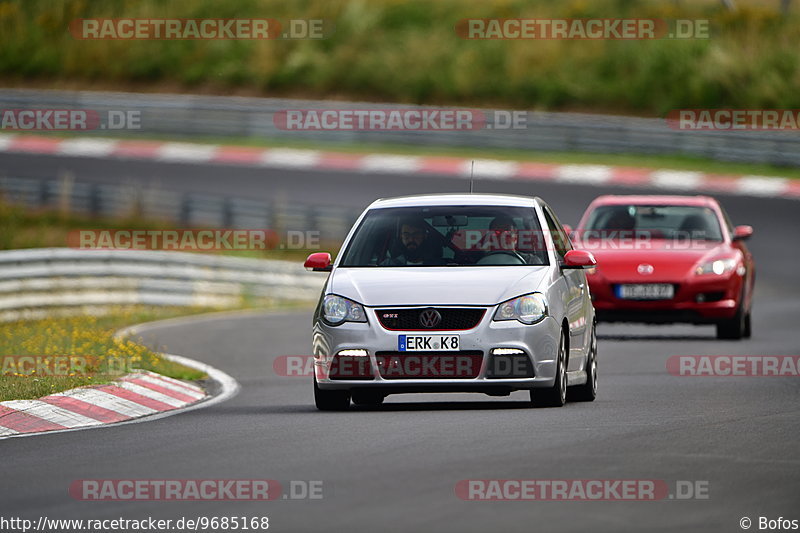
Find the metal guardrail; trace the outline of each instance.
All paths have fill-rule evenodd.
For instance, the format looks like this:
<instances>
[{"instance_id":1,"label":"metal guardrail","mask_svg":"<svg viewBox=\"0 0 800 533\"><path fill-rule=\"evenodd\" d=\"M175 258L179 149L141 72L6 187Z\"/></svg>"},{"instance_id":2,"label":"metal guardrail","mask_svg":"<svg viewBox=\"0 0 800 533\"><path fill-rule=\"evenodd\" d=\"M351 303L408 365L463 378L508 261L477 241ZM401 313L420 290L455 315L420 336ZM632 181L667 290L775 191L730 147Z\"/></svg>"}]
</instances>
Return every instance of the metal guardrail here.
<instances>
[{"instance_id":1,"label":"metal guardrail","mask_svg":"<svg viewBox=\"0 0 800 533\"><path fill-rule=\"evenodd\" d=\"M141 130L102 130L103 134L135 136L138 132L147 135L281 138L347 143L383 143L469 147L492 147L527 150L610 153L677 154L728 161L770 164L784 166L800 166L800 131L708 131L696 132L670 129L665 120L590 114L535 112L527 112L527 128L506 130L494 127L467 131L289 131L279 129L272 120L275 113L292 109L376 109L419 108L404 105L283 99L123 93L1 89L0 108L89 109L101 112L109 110L135 110L141 113ZM485 110L489 125L494 126L492 110Z\"/></svg>"},{"instance_id":2,"label":"metal guardrail","mask_svg":"<svg viewBox=\"0 0 800 533\"><path fill-rule=\"evenodd\" d=\"M244 302L275 301L315 301L325 280L324 274L306 272L301 265L283 261L250 259L177 252L108 250L79 250L56 248L0 251L0 322L25 317L45 316L56 309L109 307L134 304L228 308L239 306Z\"/></svg>"},{"instance_id":3,"label":"metal guardrail","mask_svg":"<svg viewBox=\"0 0 800 533\"><path fill-rule=\"evenodd\" d=\"M182 228L197 227L212 227L232 229L269 229L285 237L289 231L314 232L320 243L340 243L359 215L355 210L339 207L289 204L278 198L265 202L242 198L169 191L153 188L142 189L125 185L76 182L67 174L60 179L49 180L0 176L0 200L31 209L51 209L97 217L122 218L129 216L151 221L168 221Z\"/></svg>"}]
</instances>

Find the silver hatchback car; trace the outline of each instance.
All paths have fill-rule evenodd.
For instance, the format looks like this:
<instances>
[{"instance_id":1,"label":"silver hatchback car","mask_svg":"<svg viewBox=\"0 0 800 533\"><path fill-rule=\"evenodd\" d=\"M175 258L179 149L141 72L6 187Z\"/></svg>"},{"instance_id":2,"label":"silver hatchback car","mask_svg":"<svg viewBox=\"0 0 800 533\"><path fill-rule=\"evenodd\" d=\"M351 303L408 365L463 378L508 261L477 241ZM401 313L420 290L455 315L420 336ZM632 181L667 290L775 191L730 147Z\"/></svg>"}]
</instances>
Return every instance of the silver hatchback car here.
<instances>
[{"instance_id":1,"label":"silver hatchback car","mask_svg":"<svg viewBox=\"0 0 800 533\"><path fill-rule=\"evenodd\" d=\"M314 392L316 406L321 410L344 410L351 405L378 405L390 394L432 392L478 392L501 397L517 390L529 390L533 405L560 406L569 400L590 401L596 397L597 359L594 310L583 269L595 267L595 260L589 252L573 250L565 230L549 206L539 198L480 194L436 194L377 200L364 211L350 231L334 264L329 253L314 253L304 262L307 269L330 272L313 318Z\"/></svg>"}]
</instances>

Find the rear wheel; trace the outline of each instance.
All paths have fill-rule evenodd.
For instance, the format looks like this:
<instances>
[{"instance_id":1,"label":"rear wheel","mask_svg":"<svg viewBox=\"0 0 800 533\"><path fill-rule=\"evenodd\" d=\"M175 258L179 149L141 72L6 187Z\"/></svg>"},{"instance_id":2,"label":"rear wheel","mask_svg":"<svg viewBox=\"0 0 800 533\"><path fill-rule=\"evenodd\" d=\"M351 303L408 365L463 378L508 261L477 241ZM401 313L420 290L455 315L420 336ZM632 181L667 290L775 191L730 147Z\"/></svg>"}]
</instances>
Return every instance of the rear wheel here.
<instances>
[{"instance_id":1,"label":"rear wheel","mask_svg":"<svg viewBox=\"0 0 800 533\"><path fill-rule=\"evenodd\" d=\"M587 379L585 383L574 387L570 387L569 392L569 401L595 401L597 390L597 352L596 329L594 325L591 334L590 348L587 356L586 371L586 375Z\"/></svg>"},{"instance_id":2,"label":"rear wheel","mask_svg":"<svg viewBox=\"0 0 800 533\"><path fill-rule=\"evenodd\" d=\"M340 411L349 409L350 399L350 395L349 391L331 390L324 390L319 388L315 376L314 381L314 394L315 404L318 409L324 411Z\"/></svg>"},{"instance_id":3,"label":"rear wheel","mask_svg":"<svg viewBox=\"0 0 800 533\"><path fill-rule=\"evenodd\" d=\"M372 391L353 391L352 396L352 400L355 405L364 406L376 406L382 404L385 398L382 394Z\"/></svg>"},{"instance_id":4,"label":"rear wheel","mask_svg":"<svg viewBox=\"0 0 800 533\"><path fill-rule=\"evenodd\" d=\"M566 339L562 329L559 345L554 383L552 387L545 389L530 389L531 402L538 407L562 407L566 402L567 377L566 372Z\"/></svg>"}]
</instances>

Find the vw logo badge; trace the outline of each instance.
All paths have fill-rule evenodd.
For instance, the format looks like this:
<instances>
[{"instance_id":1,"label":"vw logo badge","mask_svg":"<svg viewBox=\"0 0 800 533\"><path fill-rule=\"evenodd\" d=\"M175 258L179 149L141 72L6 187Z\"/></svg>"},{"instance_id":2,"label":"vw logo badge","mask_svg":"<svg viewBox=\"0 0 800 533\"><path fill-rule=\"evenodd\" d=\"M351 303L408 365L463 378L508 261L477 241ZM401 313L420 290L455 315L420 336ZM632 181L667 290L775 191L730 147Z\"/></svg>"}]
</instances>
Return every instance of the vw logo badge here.
<instances>
[{"instance_id":1,"label":"vw logo badge","mask_svg":"<svg viewBox=\"0 0 800 533\"><path fill-rule=\"evenodd\" d=\"M652 274L654 270L653 266L649 264L641 264L637 266L637 271L639 274L646 275Z\"/></svg>"},{"instance_id":2,"label":"vw logo badge","mask_svg":"<svg viewBox=\"0 0 800 533\"><path fill-rule=\"evenodd\" d=\"M439 325L441 321L441 316L439 312L433 308L429 308L422 311L419 316L419 321L422 326L426 328L433 328Z\"/></svg>"}]
</instances>

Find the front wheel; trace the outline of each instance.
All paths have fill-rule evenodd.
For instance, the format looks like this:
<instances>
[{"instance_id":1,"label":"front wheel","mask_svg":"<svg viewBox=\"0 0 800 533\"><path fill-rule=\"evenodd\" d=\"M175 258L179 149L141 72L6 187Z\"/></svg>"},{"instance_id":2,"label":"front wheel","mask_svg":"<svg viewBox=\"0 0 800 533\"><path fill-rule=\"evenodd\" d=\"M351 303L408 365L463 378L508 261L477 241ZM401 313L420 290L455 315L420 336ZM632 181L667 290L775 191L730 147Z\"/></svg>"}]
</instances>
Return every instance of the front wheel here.
<instances>
[{"instance_id":1,"label":"front wheel","mask_svg":"<svg viewBox=\"0 0 800 533\"><path fill-rule=\"evenodd\" d=\"M587 357L586 368L586 383L574 387L570 387L569 392L569 397L570 401L584 401L589 402L595 400L597 391L597 352L596 329L593 325L591 336L590 347Z\"/></svg>"},{"instance_id":2,"label":"front wheel","mask_svg":"<svg viewBox=\"0 0 800 533\"><path fill-rule=\"evenodd\" d=\"M534 406L549 407L562 407L566 402L567 379L566 370L566 341L564 332L562 330L559 344L556 369L556 373L553 386L546 389L530 389L530 395L531 401Z\"/></svg>"},{"instance_id":3,"label":"front wheel","mask_svg":"<svg viewBox=\"0 0 800 533\"><path fill-rule=\"evenodd\" d=\"M350 395L349 391L333 390L324 390L319 388L315 376L314 381L314 396L316 408L322 411L342 411L349 409L350 399Z\"/></svg>"},{"instance_id":4,"label":"front wheel","mask_svg":"<svg viewBox=\"0 0 800 533\"><path fill-rule=\"evenodd\" d=\"M357 390L352 392L352 400L355 405L362 406L376 406L382 404L385 398L382 393L371 391Z\"/></svg>"},{"instance_id":5,"label":"front wheel","mask_svg":"<svg viewBox=\"0 0 800 533\"><path fill-rule=\"evenodd\" d=\"M751 338L752 334L751 313L749 311L745 317L745 322L743 336L745 338Z\"/></svg>"},{"instance_id":6,"label":"front wheel","mask_svg":"<svg viewBox=\"0 0 800 533\"><path fill-rule=\"evenodd\" d=\"M723 339L737 340L746 336L748 328L749 316L745 314L743 309L740 306L737 310L735 315L730 319L719 322L716 327L717 339Z\"/></svg>"}]
</instances>

